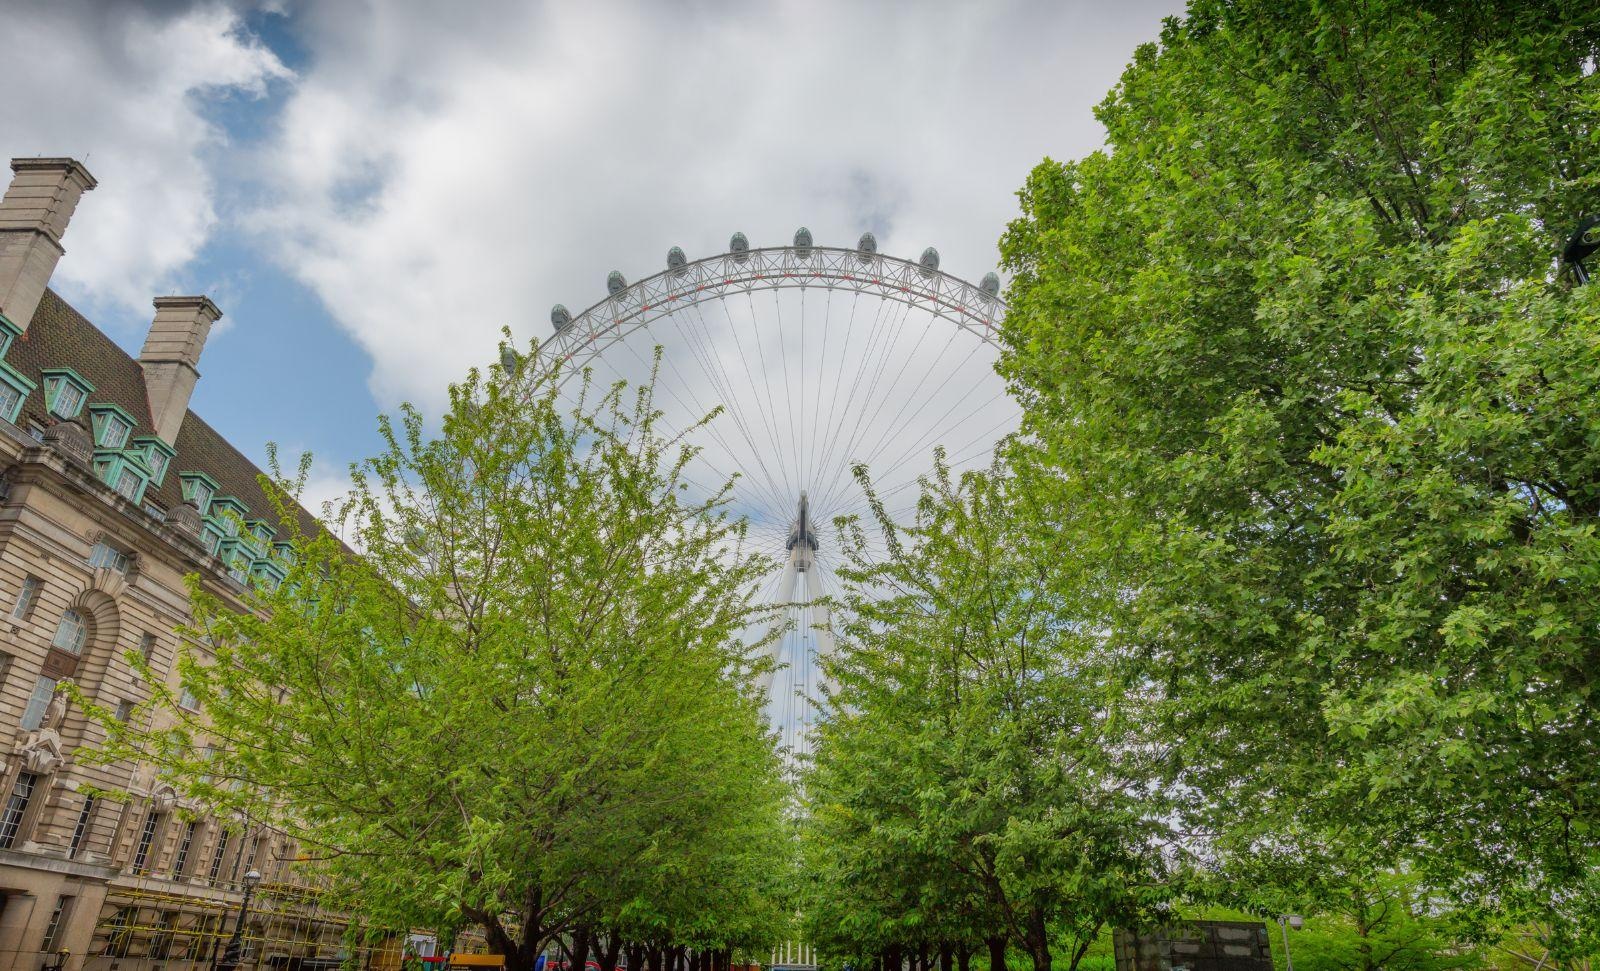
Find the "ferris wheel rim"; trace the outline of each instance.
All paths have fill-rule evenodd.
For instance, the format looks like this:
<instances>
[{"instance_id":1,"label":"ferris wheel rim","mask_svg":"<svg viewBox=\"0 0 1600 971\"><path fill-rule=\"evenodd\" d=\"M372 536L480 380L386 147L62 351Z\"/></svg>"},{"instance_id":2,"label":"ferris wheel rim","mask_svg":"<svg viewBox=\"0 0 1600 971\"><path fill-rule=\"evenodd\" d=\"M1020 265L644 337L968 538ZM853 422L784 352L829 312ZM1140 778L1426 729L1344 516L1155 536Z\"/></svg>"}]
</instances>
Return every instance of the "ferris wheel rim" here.
<instances>
[{"instance_id":1,"label":"ferris wheel rim","mask_svg":"<svg viewBox=\"0 0 1600 971\"><path fill-rule=\"evenodd\" d=\"M672 266L614 291L561 324L556 314L566 312L559 304L552 314L557 332L538 344L537 356L551 363L568 364L589 359L655 321L696 305L735 294L810 288L857 294L865 293L927 311L932 316L947 320L991 346L999 347L999 331L1007 307L1000 296L962 278L924 263L857 248L793 244L725 252Z\"/></svg>"}]
</instances>

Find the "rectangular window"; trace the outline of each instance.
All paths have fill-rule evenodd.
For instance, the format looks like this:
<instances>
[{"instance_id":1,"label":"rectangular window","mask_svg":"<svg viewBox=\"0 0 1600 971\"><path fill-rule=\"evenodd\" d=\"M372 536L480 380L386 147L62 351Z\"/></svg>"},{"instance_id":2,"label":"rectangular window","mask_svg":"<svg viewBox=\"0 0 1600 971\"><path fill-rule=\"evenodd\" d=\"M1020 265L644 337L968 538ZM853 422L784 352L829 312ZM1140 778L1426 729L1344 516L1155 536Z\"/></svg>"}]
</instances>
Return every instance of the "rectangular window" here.
<instances>
[{"instance_id":1,"label":"rectangular window","mask_svg":"<svg viewBox=\"0 0 1600 971\"><path fill-rule=\"evenodd\" d=\"M88 561L90 565L97 568L108 567L113 569L120 573L126 574L130 565L130 559L127 554L103 542L98 542L92 550Z\"/></svg>"},{"instance_id":2,"label":"rectangular window","mask_svg":"<svg viewBox=\"0 0 1600 971\"><path fill-rule=\"evenodd\" d=\"M95 796L89 794L85 799L73 831L69 845L68 858L75 858L89 832L92 823L97 801Z\"/></svg>"},{"instance_id":3,"label":"rectangular window","mask_svg":"<svg viewBox=\"0 0 1600 971\"><path fill-rule=\"evenodd\" d=\"M156 647L156 638L152 633L146 632L141 634L139 641L139 652L142 658L147 662L153 658Z\"/></svg>"},{"instance_id":4,"label":"rectangular window","mask_svg":"<svg viewBox=\"0 0 1600 971\"><path fill-rule=\"evenodd\" d=\"M9 420L13 420L22 401L22 393L8 383L0 382L0 416Z\"/></svg>"},{"instance_id":5,"label":"rectangular window","mask_svg":"<svg viewBox=\"0 0 1600 971\"><path fill-rule=\"evenodd\" d=\"M96 410L93 418L98 446L108 449L121 449L126 443L131 430L130 425L115 413L105 410Z\"/></svg>"},{"instance_id":6,"label":"rectangular window","mask_svg":"<svg viewBox=\"0 0 1600 971\"><path fill-rule=\"evenodd\" d=\"M67 921L73 900L72 896L60 895L51 913L39 950L46 953L55 952L61 928Z\"/></svg>"},{"instance_id":7,"label":"rectangular window","mask_svg":"<svg viewBox=\"0 0 1600 971\"><path fill-rule=\"evenodd\" d=\"M150 959L156 961L166 961L171 955L172 945L179 916L174 912L168 912L162 915L158 929L152 937L148 953Z\"/></svg>"},{"instance_id":8,"label":"rectangular window","mask_svg":"<svg viewBox=\"0 0 1600 971\"><path fill-rule=\"evenodd\" d=\"M186 685L181 690L179 702L180 706L186 710L193 712L199 710L199 702L197 698Z\"/></svg>"},{"instance_id":9,"label":"rectangular window","mask_svg":"<svg viewBox=\"0 0 1600 971\"><path fill-rule=\"evenodd\" d=\"M190 821L185 826L176 855L172 871L173 877L181 877L184 873L190 851L199 825L197 821Z\"/></svg>"},{"instance_id":10,"label":"rectangular window","mask_svg":"<svg viewBox=\"0 0 1600 971\"><path fill-rule=\"evenodd\" d=\"M77 655L81 653L87 633L86 625L81 613L74 609L68 609L63 614L52 640L52 647Z\"/></svg>"},{"instance_id":11,"label":"rectangular window","mask_svg":"<svg viewBox=\"0 0 1600 971\"><path fill-rule=\"evenodd\" d=\"M134 915L134 907L122 907L117 910L105 924L107 937L103 955L119 958L127 957L130 952L133 934L132 927Z\"/></svg>"},{"instance_id":12,"label":"rectangular window","mask_svg":"<svg viewBox=\"0 0 1600 971\"><path fill-rule=\"evenodd\" d=\"M37 680L22 717L21 728L26 731L34 731L42 722L44 714L56 689L57 683L55 679L40 676Z\"/></svg>"},{"instance_id":13,"label":"rectangular window","mask_svg":"<svg viewBox=\"0 0 1600 971\"><path fill-rule=\"evenodd\" d=\"M210 513L209 505L215 493L214 488L200 478L186 475L183 479L183 491L185 499L192 502L203 517Z\"/></svg>"},{"instance_id":14,"label":"rectangular window","mask_svg":"<svg viewBox=\"0 0 1600 971\"><path fill-rule=\"evenodd\" d=\"M30 615L43 582L36 576L29 575L24 578L11 614L14 619L21 620L26 620Z\"/></svg>"},{"instance_id":15,"label":"rectangular window","mask_svg":"<svg viewBox=\"0 0 1600 971\"><path fill-rule=\"evenodd\" d=\"M56 379L54 383L54 392L49 410L56 415L63 418L75 418L80 411L84 400L84 392L74 384L62 379Z\"/></svg>"},{"instance_id":16,"label":"rectangular window","mask_svg":"<svg viewBox=\"0 0 1600 971\"><path fill-rule=\"evenodd\" d=\"M208 881L215 885L218 878L228 846L230 835L227 830L222 830L219 835L217 844L208 872Z\"/></svg>"},{"instance_id":17,"label":"rectangular window","mask_svg":"<svg viewBox=\"0 0 1600 971\"><path fill-rule=\"evenodd\" d=\"M125 699L119 701L115 710L115 719L121 723L125 723L130 722L134 706L134 702Z\"/></svg>"},{"instance_id":18,"label":"rectangular window","mask_svg":"<svg viewBox=\"0 0 1600 971\"><path fill-rule=\"evenodd\" d=\"M190 936L184 959L191 961L198 961L207 957L207 950L218 935L218 918L211 916L202 916L199 920L196 931Z\"/></svg>"},{"instance_id":19,"label":"rectangular window","mask_svg":"<svg viewBox=\"0 0 1600 971\"><path fill-rule=\"evenodd\" d=\"M168 456L155 448L149 448L147 452L147 462L152 474L152 481L159 483L163 478L169 462Z\"/></svg>"},{"instance_id":20,"label":"rectangular window","mask_svg":"<svg viewBox=\"0 0 1600 971\"><path fill-rule=\"evenodd\" d=\"M27 430L29 435L37 442L42 443L44 438L44 427L34 422L29 422Z\"/></svg>"},{"instance_id":21,"label":"rectangular window","mask_svg":"<svg viewBox=\"0 0 1600 971\"><path fill-rule=\"evenodd\" d=\"M147 815L136 849L132 865L132 871L136 874L142 874L146 872L151 861L150 856L154 840L160 824L160 814L152 809Z\"/></svg>"},{"instance_id":22,"label":"rectangular window","mask_svg":"<svg viewBox=\"0 0 1600 971\"><path fill-rule=\"evenodd\" d=\"M129 469L123 468L119 472L114 488L120 494L131 501L138 502L141 497L143 486L143 479Z\"/></svg>"},{"instance_id":23,"label":"rectangular window","mask_svg":"<svg viewBox=\"0 0 1600 971\"><path fill-rule=\"evenodd\" d=\"M15 844L37 780L34 774L20 773L0 815L0 849L10 849Z\"/></svg>"},{"instance_id":24,"label":"rectangular window","mask_svg":"<svg viewBox=\"0 0 1600 971\"><path fill-rule=\"evenodd\" d=\"M155 504L147 503L143 507L144 512L159 522L164 522L166 517L165 510Z\"/></svg>"}]
</instances>

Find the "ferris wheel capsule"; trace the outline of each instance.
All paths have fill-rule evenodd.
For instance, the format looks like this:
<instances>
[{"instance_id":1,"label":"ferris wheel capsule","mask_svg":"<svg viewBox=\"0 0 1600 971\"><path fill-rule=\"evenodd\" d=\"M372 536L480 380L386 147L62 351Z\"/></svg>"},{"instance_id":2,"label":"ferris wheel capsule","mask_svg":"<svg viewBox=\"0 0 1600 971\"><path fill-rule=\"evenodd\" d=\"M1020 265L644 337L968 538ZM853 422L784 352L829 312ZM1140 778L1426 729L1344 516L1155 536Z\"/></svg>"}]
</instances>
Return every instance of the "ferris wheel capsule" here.
<instances>
[{"instance_id":1,"label":"ferris wheel capsule","mask_svg":"<svg viewBox=\"0 0 1600 971\"><path fill-rule=\"evenodd\" d=\"M607 288L610 295L614 296L626 288L627 285L624 277L618 270L614 270L609 273L607 280Z\"/></svg>"},{"instance_id":2,"label":"ferris wheel capsule","mask_svg":"<svg viewBox=\"0 0 1600 971\"><path fill-rule=\"evenodd\" d=\"M794 234L793 246L798 257L802 259L808 258L811 254L813 243L813 238L809 229L803 226Z\"/></svg>"},{"instance_id":3,"label":"ferris wheel capsule","mask_svg":"<svg viewBox=\"0 0 1600 971\"><path fill-rule=\"evenodd\" d=\"M550 318L555 331L559 333L567 327L571 321L571 315L567 308L563 305L558 303L551 309Z\"/></svg>"},{"instance_id":4,"label":"ferris wheel capsule","mask_svg":"<svg viewBox=\"0 0 1600 971\"><path fill-rule=\"evenodd\" d=\"M998 297L1000 286L1000 281L998 276L995 272L990 272L985 274L980 283L979 288L981 292L991 299Z\"/></svg>"},{"instance_id":5,"label":"ferris wheel capsule","mask_svg":"<svg viewBox=\"0 0 1600 971\"><path fill-rule=\"evenodd\" d=\"M687 260L683 250L680 247L674 246L669 249L667 256L667 266L670 271L681 271L686 266Z\"/></svg>"},{"instance_id":6,"label":"ferris wheel capsule","mask_svg":"<svg viewBox=\"0 0 1600 971\"><path fill-rule=\"evenodd\" d=\"M499 360L502 368L508 375L515 372L520 359L516 351L508 345L502 344L500 350Z\"/></svg>"},{"instance_id":7,"label":"ferris wheel capsule","mask_svg":"<svg viewBox=\"0 0 1600 971\"><path fill-rule=\"evenodd\" d=\"M862 262L866 262L877 253L877 243L874 234L870 232L864 232L859 239L857 247L857 256Z\"/></svg>"},{"instance_id":8,"label":"ferris wheel capsule","mask_svg":"<svg viewBox=\"0 0 1600 971\"><path fill-rule=\"evenodd\" d=\"M746 235L742 232L735 232L730 239L729 244L729 252L733 254L736 259L742 260L748 258L749 247L749 243Z\"/></svg>"},{"instance_id":9,"label":"ferris wheel capsule","mask_svg":"<svg viewBox=\"0 0 1600 971\"><path fill-rule=\"evenodd\" d=\"M939 269L940 257L936 248L930 246L925 249L919 260L921 271L924 276L930 276Z\"/></svg>"}]
</instances>

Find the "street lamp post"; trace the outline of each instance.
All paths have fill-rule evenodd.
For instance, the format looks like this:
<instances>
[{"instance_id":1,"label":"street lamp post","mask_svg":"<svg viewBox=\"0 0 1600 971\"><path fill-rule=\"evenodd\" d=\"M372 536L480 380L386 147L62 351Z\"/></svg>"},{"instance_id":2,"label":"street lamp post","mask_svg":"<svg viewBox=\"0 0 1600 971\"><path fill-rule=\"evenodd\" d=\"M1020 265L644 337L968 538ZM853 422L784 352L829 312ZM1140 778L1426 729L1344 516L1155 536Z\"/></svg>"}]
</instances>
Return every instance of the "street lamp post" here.
<instances>
[{"instance_id":1,"label":"street lamp post","mask_svg":"<svg viewBox=\"0 0 1600 971\"><path fill-rule=\"evenodd\" d=\"M220 959L214 966L214 971L236 971L242 959L242 937L253 891L263 877L257 870L251 869L243 876L244 896L231 938L226 946Z\"/></svg>"},{"instance_id":2,"label":"street lamp post","mask_svg":"<svg viewBox=\"0 0 1600 971\"><path fill-rule=\"evenodd\" d=\"M1286 971L1293 971L1292 960L1287 929L1292 928L1298 930L1303 926L1303 916L1296 914L1279 915L1276 919L1283 937L1286 963Z\"/></svg>"}]
</instances>

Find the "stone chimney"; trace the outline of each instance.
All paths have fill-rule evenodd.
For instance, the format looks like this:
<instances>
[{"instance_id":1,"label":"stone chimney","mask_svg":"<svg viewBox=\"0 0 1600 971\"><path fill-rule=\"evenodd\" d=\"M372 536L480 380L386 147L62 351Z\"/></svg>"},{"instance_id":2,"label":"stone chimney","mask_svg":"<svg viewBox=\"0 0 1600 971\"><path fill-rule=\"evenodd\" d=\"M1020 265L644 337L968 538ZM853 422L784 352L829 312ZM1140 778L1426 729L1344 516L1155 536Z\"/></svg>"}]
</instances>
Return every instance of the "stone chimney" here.
<instances>
[{"instance_id":1,"label":"stone chimney","mask_svg":"<svg viewBox=\"0 0 1600 971\"><path fill-rule=\"evenodd\" d=\"M78 161L66 158L17 158L10 163L15 176L0 202L0 312L21 330L27 328L63 251L61 240L82 194L96 187L96 181Z\"/></svg>"},{"instance_id":2,"label":"stone chimney","mask_svg":"<svg viewBox=\"0 0 1600 971\"><path fill-rule=\"evenodd\" d=\"M156 314L139 358L144 374L149 406L157 435L168 444L174 446L199 374L197 365L212 325L223 314L210 299L204 296L178 296L155 298Z\"/></svg>"}]
</instances>

